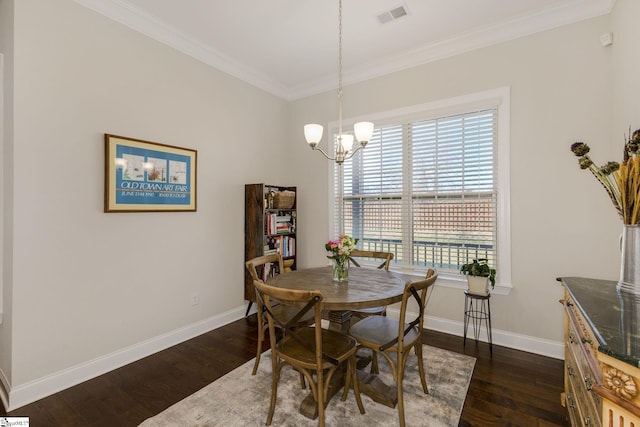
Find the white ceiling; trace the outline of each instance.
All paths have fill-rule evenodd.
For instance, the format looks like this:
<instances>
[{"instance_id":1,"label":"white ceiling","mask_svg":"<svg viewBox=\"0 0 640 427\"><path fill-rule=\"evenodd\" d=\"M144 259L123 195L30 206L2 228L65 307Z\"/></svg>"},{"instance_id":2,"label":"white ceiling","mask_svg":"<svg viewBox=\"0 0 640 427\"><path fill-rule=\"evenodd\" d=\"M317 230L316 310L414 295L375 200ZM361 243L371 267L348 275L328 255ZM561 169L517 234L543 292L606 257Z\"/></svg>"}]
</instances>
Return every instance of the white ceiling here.
<instances>
[{"instance_id":1,"label":"white ceiling","mask_svg":"<svg viewBox=\"0 0 640 427\"><path fill-rule=\"evenodd\" d=\"M76 0L77 2L230 74L288 100L295 99L337 87L338 61L338 0ZM343 0L343 72L345 85L533 33L609 13L615 0ZM376 16L403 5L408 15L384 24L380 24Z\"/></svg>"}]
</instances>

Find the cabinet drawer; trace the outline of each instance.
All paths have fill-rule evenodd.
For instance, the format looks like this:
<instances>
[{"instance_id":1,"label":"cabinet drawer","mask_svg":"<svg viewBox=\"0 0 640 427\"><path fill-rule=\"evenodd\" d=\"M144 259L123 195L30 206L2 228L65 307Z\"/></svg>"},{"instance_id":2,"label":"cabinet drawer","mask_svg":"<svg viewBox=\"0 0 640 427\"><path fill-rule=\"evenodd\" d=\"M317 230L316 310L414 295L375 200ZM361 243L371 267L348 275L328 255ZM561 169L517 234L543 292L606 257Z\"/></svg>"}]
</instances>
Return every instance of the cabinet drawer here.
<instances>
[{"instance_id":1,"label":"cabinet drawer","mask_svg":"<svg viewBox=\"0 0 640 427\"><path fill-rule=\"evenodd\" d=\"M565 306L565 310L569 326L567 339L572 341L571 343L581 347L581 351L586 354L589 363L592 363L591 370L594 371L599 371L596 361L596 354L598 350L598 343L593 333L580 313L576 308L574 303L571 299L567 298Z\"/></svg>"},{"instance_id":2,"label":"cabinet drawer","mask_svg":"<svg viewBox=\"0 0 640 427\"><path fill-rule=\"evenodd\" d=\"M567 335L566 339L569 346L574 355L583 375L584 380L589 383L587 388L591 388L590 385L601 384L602 380L601 370L597 361L596 352L597 354L597 342L591 331L585 326L586 324L569 299L565 307L567 319Z\"/></svg>"},{"instance_id":3,"label":"cabinet drawer","mask_svg":"<svg viewBox=\"0 0 640 427\"><path fill-rule=\"evenodd\" d=\"M566 320L565 367L565 378L567 382L565 388L572 398L572 403L577 411L570 412L572 425L593 427L601 425L602 399L593 389L594 386L602 384L601 372L596 358L597 348L597 341L571 300L567 299L565 304Z\"/></svg>"},{"instance_id":4,"label":"cabinet drawer","mask_svg":"<svg viewBox=\"0 0 640 427\"><path fill-rule=\"evenodd\" d=\"M583 345L578 333L575 328L575 325L569 322L569 335L567 343L568 348L565 352L571 353L572 362L576 377L582 384L586 393L593 402L599 414L602 406L600 395L591 389L594 385L602 383L601 376L601 371L597 369L598 365L595 355L592 352L591 346Z\"/></svg>"},{"instance_id":5,"label":"cabinet drawer","mask_svg":"<svg viewBox=\"0 0 640 427\"><path fill-rule=\"evenodd\" d=\"M568 392L566 399L567 401L567 409L568 409L571 426L575 427L579 426L584 427L597 427L601 426L600 422L600 418L587 410L584 405L581 405L580 400L574 388L572 383L569 383Z\"/></svg>"},{"instance_id":6,"label":"cabinet drawer","mask_svg":"<svg viewBox=\"0 0 640 427\"><path fill-rule=\"evenodd\" d=\"M565 372L574 401L574 404L578 407L580 414L581 425L590 426L600 425L600 415L602 411L602 404L600 396L591 389L593 383L591 382L592 374L588 371L585 373L582 369L585 367L579 361L580 356L584 357L584 355L576 355L571 347L568 344L565 348Z\"/></svg>"},{"instance_id":7,"label":"cabinet drawer","mask_svg":"<svg viewBox=\"0 0 640 427\"><path fill-rule=\"evenodd\" d=\"M572 389L570 385L568 385L567 388L566 401L566 405L569 417L570 425L573 426L578 426L581 419L579 410L577 405L575 396Z\"/></svg>"}]
</instances>

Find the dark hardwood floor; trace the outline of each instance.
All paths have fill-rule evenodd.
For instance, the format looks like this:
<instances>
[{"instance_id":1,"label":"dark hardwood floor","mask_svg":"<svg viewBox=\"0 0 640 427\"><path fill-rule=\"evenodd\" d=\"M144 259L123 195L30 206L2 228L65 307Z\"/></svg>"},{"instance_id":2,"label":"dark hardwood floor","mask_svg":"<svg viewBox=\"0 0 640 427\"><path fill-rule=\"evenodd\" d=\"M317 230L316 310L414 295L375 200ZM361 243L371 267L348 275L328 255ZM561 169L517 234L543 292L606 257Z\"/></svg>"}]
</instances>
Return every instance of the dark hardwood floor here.
<instances>
[{"instance_id":1,"label":"dark hardwood floor","mask_svg":"<svg viewBox=\"0 0 640 427\"><path fill-rule=\"evenodd\" d=\"M29 416L31 427L80 426L135 426L219 378L254 357L257 337L256 318L252 315L116 370L8 413L2 408L0 415ZM563 376L563 365L562 361L494 345L492 357L487 344L468 341L464 350L462 338L433 331L426 331L425 343L434 346L474 356L477 360L459 426L567 426L566 411L560 404Z\"/></svg>"}]
</instances>

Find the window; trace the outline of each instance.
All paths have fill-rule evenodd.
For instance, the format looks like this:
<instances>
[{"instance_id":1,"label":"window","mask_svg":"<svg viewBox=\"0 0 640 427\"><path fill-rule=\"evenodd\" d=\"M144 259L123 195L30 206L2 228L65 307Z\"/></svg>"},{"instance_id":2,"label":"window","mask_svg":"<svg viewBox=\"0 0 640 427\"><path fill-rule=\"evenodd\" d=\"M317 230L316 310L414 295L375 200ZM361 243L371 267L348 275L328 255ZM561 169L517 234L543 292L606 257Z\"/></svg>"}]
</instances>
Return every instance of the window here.
<instances>
[{"instance_id":1,"label":"window","mask_svg":"<svg viewBox=\"0 0 640 427\"><path fill-rule=\"evenodd\" d=\"M339 167L333 167L333 234L347 233L360 239L358 247L364 250L388 251L394 253L393 267L397 269L424 271L428 266L437 268L441 276L460 279L458 272L460 265L478 258L486 258L497 268L499 285L510 283L508 178L508 153L508 123L501 123L508 120L508 89L503 89L455 99L434 105L422 106L398 113L386 113L377 117L374 136L365 149Z\"/></svg>"}]
</instances>

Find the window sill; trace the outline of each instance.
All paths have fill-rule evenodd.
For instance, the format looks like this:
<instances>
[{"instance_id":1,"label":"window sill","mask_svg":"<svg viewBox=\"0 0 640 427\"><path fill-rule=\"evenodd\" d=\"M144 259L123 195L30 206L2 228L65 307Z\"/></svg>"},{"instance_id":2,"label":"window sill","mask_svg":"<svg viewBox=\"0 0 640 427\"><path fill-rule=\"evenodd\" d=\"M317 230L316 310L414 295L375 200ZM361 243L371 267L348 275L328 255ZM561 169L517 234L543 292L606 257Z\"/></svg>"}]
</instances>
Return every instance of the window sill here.
<instances>
[{"instance_id":1,"label":"window sill","mask_svg":"<svg viewBox=\"0 0 640 427\"><path fill-rule=\"evenodd\" d=\"M459 289L463 290L467 289L467 282L464 276L448 273L440 273L436 285L441 287ZM512 284L496 283L495 287L489 291L490 293L496 295L509 295L513 289ZM396 269L390 268L390 270L394 270L407 275L414 276L419 280L424 277L424 271L419 272L412 270L403 271L402 269Z\"/></svg>"},{"instance_id":2,"label":"window sill","mask_svg":"<svg viewBox=\"0 0 640 427\"><path fill-rule=\"evenodd\" d=\"M454 276L448 276L446 275L437 281L437 285L450 288L462 289L463 290L467 289L467 283L466 279L459 279ZM490 289L490 293L496 295L509 295L513 288L513 285L497 283L493 289Z\"/></svg>"}]
</instances>

